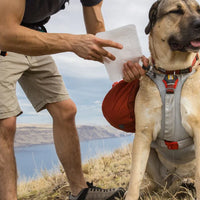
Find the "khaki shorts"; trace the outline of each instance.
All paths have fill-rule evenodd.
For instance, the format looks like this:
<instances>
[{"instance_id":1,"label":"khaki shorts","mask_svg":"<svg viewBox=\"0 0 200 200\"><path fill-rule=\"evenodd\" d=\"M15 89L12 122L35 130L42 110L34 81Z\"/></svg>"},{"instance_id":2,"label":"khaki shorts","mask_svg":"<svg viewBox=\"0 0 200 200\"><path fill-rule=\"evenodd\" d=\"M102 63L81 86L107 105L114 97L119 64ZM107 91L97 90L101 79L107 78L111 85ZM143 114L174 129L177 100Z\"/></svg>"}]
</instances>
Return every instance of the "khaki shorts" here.
<instances>
[{"instance_id":1,"label":"khaki shorts","mask_svg":"<svg viewBox=\"0 0 200 200\"><path fill-rule=\"evenodd\" d=\"M55 63L51 56L23 56L25 55L9 52L6 57L0 56L0 119L16 116L22 113L22 111L19 105L16 95L16 82L18 81L23 89L28 98L37 112L45 108L45 104L52 103L62 101L70 98L63 81L61 76L58 71Z\"/></svg>"}]
</instances>

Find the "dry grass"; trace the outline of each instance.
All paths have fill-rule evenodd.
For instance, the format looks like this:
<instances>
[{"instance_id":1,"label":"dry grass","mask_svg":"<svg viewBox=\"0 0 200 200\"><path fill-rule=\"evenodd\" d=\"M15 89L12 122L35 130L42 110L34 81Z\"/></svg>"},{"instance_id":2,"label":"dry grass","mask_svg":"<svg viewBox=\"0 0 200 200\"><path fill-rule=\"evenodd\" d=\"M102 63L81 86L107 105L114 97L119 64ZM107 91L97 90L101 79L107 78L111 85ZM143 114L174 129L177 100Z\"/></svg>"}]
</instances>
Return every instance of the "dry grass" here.
<instances>
[{"instance_id":1,"label":"dry grass","mask_svg":"<svg viewBox=\"0 0 200 200\"><path fill-rule=\"evenodd\" d=\"M109 155L100 157L99 159L92 159L83 165L83 170L85 177L87 181L93 181L95 185L104 188L123 187L127 190L130 175L131 161L131 149L130 144L127 148L120 149ZM70 192L69 184L66 180L63 169L61 167L58 173L49 174L49 172L45 171L42 172L42 177L32 181L28 181L21 182L18 186L18 199L21 200L67 200ZM140 200L193 200L195 195L194 190L181 186L181 180L174 182L172 186L168 189L165 187L160 187L152 182L145 174L141 190L141 195ZM192 189L192 184L190 184L190 185Z\"/></svg>"}]
</instances>

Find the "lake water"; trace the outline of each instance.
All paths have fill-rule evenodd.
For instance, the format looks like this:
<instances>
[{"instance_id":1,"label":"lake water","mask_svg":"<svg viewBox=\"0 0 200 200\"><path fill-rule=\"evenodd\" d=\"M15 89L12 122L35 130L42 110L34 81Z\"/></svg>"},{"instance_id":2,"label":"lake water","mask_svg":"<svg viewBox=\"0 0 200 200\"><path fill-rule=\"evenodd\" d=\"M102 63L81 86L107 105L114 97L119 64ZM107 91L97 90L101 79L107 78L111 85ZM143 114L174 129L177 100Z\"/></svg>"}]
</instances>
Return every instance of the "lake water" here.
<instances>
[{"instance_id":1,"label":"lake water","mask_svg":"<svg viewBox=\"0 0 200 200\"><path fill-rule=\"evenodd\" d=\"M60 164L56 154L55 149L53 144L47 144L45 145L35 145L27 147L23 147L15 148L15 153L16 159L19 178L19 181L26 179L32 179L37 177L41 175L41 171L44 170L55 170L59 165ZM132 135L124 137L116 138L101 139L81 142L81 153L82 161L83 163L87 161L88 159L97 157L106 154L111 153L115 150L124 146L130 143L132 143L133 139L133 135Z\"/></svg>"}]
</instances>

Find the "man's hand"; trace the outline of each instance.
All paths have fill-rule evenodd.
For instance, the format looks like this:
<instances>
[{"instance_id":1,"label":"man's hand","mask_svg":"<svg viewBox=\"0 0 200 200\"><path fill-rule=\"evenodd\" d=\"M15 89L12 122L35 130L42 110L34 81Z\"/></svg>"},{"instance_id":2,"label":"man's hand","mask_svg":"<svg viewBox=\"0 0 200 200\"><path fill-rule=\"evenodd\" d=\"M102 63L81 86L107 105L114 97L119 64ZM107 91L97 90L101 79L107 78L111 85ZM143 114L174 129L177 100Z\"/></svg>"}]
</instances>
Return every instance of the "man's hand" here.
<instances>
[{"instance_id":1,"label":"man's hand","mask_svg":"<svg viewBox=\"0 0 200 200\"><path fill-rule=\"evenodd\" d=\"M130 82L136 79L138 79L146 73L146 72L139 63L134 63L131 61L129 61L125 63L123 69L123 80L127 82ZM149 60L146 57L142 56L141 59L143 63L143 64L146 68L149 64Z\"/></svg>"},{"instance_id":2,"label":"man's hand","mask_svg":"<svg viewBox=\"0 0 200 200\"><path fill-rule=\"evenodd\" d=\"M108 40L101 39L91 34L86 34L88 35L77 35L74 39L71 44L72 46L72 51L78 55L79 56L85 59L92 60L96 61L103 62L103 57L106 57L112 60L115 60L115 56L113 55L103 48L104 47L111 47L121 49L124 47L121 44Z\"/></svg>"}]
</instances>

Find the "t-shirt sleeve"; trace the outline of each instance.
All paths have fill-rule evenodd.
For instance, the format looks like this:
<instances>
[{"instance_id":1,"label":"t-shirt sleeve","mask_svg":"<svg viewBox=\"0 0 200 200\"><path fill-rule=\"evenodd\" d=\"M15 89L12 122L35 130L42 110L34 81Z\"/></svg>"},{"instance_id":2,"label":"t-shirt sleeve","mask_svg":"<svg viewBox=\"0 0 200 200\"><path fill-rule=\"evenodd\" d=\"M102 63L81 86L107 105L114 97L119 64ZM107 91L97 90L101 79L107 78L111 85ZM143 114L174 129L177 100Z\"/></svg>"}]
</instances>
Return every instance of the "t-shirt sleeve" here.
<instances>
[{"instance_id":1,"label":"t-shirt sleeve","mask_svg":"<svg viewBox=\"0 0 200 200\"><path fill-rule=\"evenodd\" d=\"M102 1L103 0L80 0L83 6L92 6L96 5Z\"/></svg>"}]
</instances>

